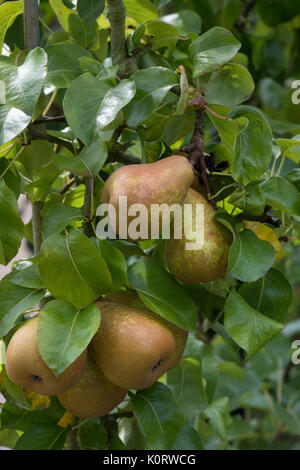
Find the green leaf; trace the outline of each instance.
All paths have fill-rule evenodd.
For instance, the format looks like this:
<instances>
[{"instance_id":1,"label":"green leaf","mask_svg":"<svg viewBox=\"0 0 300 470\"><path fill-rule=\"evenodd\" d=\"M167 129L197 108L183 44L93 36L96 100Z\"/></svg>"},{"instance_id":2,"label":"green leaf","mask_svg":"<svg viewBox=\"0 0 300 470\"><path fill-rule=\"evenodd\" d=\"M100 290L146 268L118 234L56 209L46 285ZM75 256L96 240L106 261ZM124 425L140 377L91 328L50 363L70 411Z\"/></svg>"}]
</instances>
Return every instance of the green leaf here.
<instances>
[{"instance_id":1,"label":"green leaf","mask_svg":"<svg viewBox=\"0 0 300 470\"><path fill-rule=\"evenodd\" d=\"M283 157L287 156L290 159L296 163L300 163L300 136L297 136L292 139L275 139L275 142L279 147L281 151Z\"/></svg>"},{"instance_id":2,"label":"green leaf","mask_svg":"<svg viewBox=\"0 0 300 470\"><path fill-rule=\"evenodd\" d=\"M201 361L194 356L189 357L184 357L175 368L174 368L167 373L166 384L174 394L176 400L184 411L185 416L187 420L193 419L196 414L203 411L207 404L207 399L205 394L203 381L201 371Z\"/></svg>"},{"instance_id":3,"label":"green leaf","mask_svg":"<svg viewBox=\"0 0 300 470\"><path fill-rule=\"evenodd\" d=\"M127 80L123 79L115 88L110 89L106 94L100 106L96 116L96 120L94 130L95 135L99 134L98 133L112 122L113 122L117 115L133 98L136 92L136 88L134 80Z\"/></svg>"},{"instance_id":4,"label":"green leaf","mask_svg":"<svg viewBox=\"0 0 300 470\"><path fill-rule=\"evenodd\" d=\"M112 287L112 283L111 276L106 263L97 249L90 240L77 229L73 227L67 236L63 235L53 235L43 242L41 248L38 261L42 280L47 289L58 299L67 300L75 306L80 309L84 308L89 305L101 295L109 292Z\"/></svg>"},{"instance_id":5,"label":"green leaf","mask_svg":"<svg viewBox=\"0 0 300 470\"><path fill-rule=\"evenodd\" d=\"M124 0L124 4L126 9L126 15L135 19L139 24L146 20L153 19L157 18L158 14L156 9L151 0Z\"/></svg>"},{"instance_id":6,"label":"green leaf","mask_svg":"<svg viewBox=\"0 0 300 470\"><path fill-rule=\"evenodd\" d=\"M239 50L241 46L240 42L233 36L231 32L221 27L216 26L203 34L189 46L189 51L193 67L193 76L195 78L213 71L220 66L231 60Z\"/></svg>"},{"instance_id":7,"label":"green leaf","mask_svg":"<svg viewBox=\"0 0 300 470\"><path fill-rule=\"evenodd\" d=\"M181 450L179 451L188 450L203 450L203 446L199 433L189 424L185 424L181 429L179 434L173 446L172 450Z\"/></svg>"},{"instance_id":8,"label":"green leaf","mask_svg":"<svg viewBox=\"0 0 300 470\"><path fill-rule=\"evenodd\" d=\"M239 291L242 296L251 306L253 308L270 318L282 323L292 302L293 294L292 288L289 282L281 272L272 268L267 274L266 276L254 283L244 284Z\"/></svg>"},{"instance_id":9,"label":"green leaf","mask_svg":"<svg viewBox=\"0 0 300 470\"><path fill-rule=\"evenodd\" d=\"M246 129L249 123L247 117L242 117L235 119L229 120L225 120L216 116L209 112L206 112L208 116L217 130L220 136L222 142L229 145L233 148L238 135L245 129ZM229 113L230 109L226 107L218 105L211 105L212 110L221 116L227 117Z\"/></svg>"},{"instance_id":10,"label":"green leaf","mask_svg":"<svg viewBox=\"0 0 300 470\"><path fill-rule=\"evenodd\" d=\"M45 423L46 424L35 424L29 427L22 435L18 440L15 447L15 450L59 450L63 448L69 431L57 425Z\"/></svg>"},{"instance_id":11,"label":"green leaf","mask_svg":"<svg viewBox=\"0 0 300 470\"><path fill-rule=\"evenodd\" d=\"M232 173L234 178L239 184L244 185L256 179L267 171L272 155L272 133L269 125L259 110L248 106L241 106L234 109L230 114L230 118L246 117L249 122L247 127L238 136L235 143L234 153L235 153L232 165Z\"/></svg>"},{"instance_id":12,"label":"green leaf","mask_svg":"<svg viewBox=\"0 0 300 470\"><path fill-rule=\"evenodd\" d=\"M108 266L112 276L113 284L113 291L117 292L123 287L128 285L127 274L127 267L126 260L124 256L120 250L114 245L107 240L103 239L96 239L95 242L101 254L105 260Z\"/></svg>"},{"instance_id":13,"label":"green leaf","mask_svg":"<svg viewBox=\"0 0 300 470\"><path fill-rule=\"evenodd\" d=\"M96 122L100 106L106 94L111 88L111 80L100 80L89 73L84 73L72 82L68 88L64 98L63 104L65 115L70 126L75 135L83 141L86 145L90 145L93 140L97 126Z\"/></svg>"},{"instance_id":14,"label":"green leaf","mask_svg":"<svg viewBox=\"0 0 300 470\"><path fill-rule=\"evenodd\" d=\"M97 420L88 420L81 424L78 430L77 438L81 449L90 450L100 450L107 449L108 434L106 430L102 424Z\"/></svg>"},{"instance_id":15,"label":"green leaf","mask_svg":"<svg viewBox=\"0 0 300 470\"><path fill-rule=\"evenodd\" d=\"M157 20L150 20L145 23L146 34L152 37L152 50L158 50L162 48L172 48L175 46L178 39L178 34L177 30L173 25L164 23L163 21Z\"/></svg>"},{"instance_id":16,"label":"green leaf","mask_svg":"<svg viewBox=\"0 0 300 470\"><path fill-rule=\"evenodd\" d=\"M205 99L208 104L217 104L231 107L236 106L249 99L253 92L255 87L252 77L248 70L244 66L234 63L230 63L223 66L222 69L214 73L210 80L205 93Z\"/></svg>"},{"instance_id":17,"label":"green leaf","mask_svg":"<svg viewBox=\"0 0 300 470\"><path fill-rule=\"evenodd\" d=\"M184 417L173 397L172 393L166 386L161 383L156 383L149 388L137 392L132 399L133 410L135 416L138 420L141 429L146 438L150 448L155 449L171 449L177 438L180 430L184 423Z\"/></svg>"},{"instance_id":18,"label":"green leaf","mask_svg":"<svg viewBox=\"0 0 300 470\"><path fill-rule=\"evenodd\" d=\"M179 35L183 35L185 36L192 32L196 34L199 34L201 30L202 21L199 15L195 12L191 10L180 10L180 11L169 14L160 18L165 22L171 24L176 28Z\"/></svg>"},{"instance_id":19,"label":"green leaf","mask_svg":"<svg viewBox=\"0 0 300 470\"><path fill-rule=\"evenodd\" d=\"M181 69L180 81L180 85L181 91L180 95L174 115L182 115L185 113L188 102L189 96L189 84L186 72L183 66Z\"/></svg>"},{"instance_id":20,"label":"green leaf","mask_svg":"<svg viewBox=\"0 0 300 470\"><path fill-rule=\"evenodd\" d=\"M43 291L40 289L32 289L17 285L11 282L15 276L14 272L6 276L0 283L0 338L3 338L14 325L19 316L23 314L27 310L34 308L43 296Z\"/></svg>"},{"instance_id":21,"label":"green leaf","mask_svg":"<svg viewBox=\"0 0 300 470\"><path fill-rule=\"evenodd\" d=\"M130 127L136 127L148 119L153 112L157 110L167 93L173 86L178 85L178 77L172 70L161 67L149 67L149 68L135 72L132 77L136 85L136 96L125 109L126 121Z\"/></svg>"},{"instance_id":22,"label":"green leaf","mask_svg":"<svg viewBox=\"0 0 300 470\"><path fill-rule=\"evenodd\" d=\"M96 177L100 170L104 164L107 158L108 150L106 145L102 138L98 137L93 139L91 143L87 146L83 148L79 154L75 156L66 156L58 154L54 154L53 160L56 166L62 170L68 170L76 174L88 176L92 176Z\"/></svg>"},{"instance_id":23,"label":"green leaf","mask_svg":"<svg viewBox=\"0 0 300 470\"><path fill-rule=\"evenodd\" d=\"M38 334L38 341L39 351L43 359L56 376L59 376L68 366L72 364L87 347L100 325L100 311L96 306L92 305L81 311L77 309L67 301L52 300L42 310L39 317Z\"/></svg>"},{"instance_id":24,"label":"green leaf","mask_svg":"<svg viewBox=\"0 0 300 470\"><path fill-rule=\"evenodd\" d=\"M270 26L277 26L278 24L287 22L300 13L300 7L299 3L292 0L286 0L283 2L280 0L259 0L257 4L257 9L260 16L265 23Z\"/></svg>"},{"instance_id":25,"label":"green leaf","mask_svg":"<svg viewBox=\"0 0 300 470\"><path fill-rule=\"evenodd\" d=\"M104 10L105 4L105 0L78 0L77 3L77 9L78 13L83 20L88 24L92 23L101 15Z\"/></svg>"},{"instance_id":26,"label":"green leaf","mask_svg":"<svg viewBox=\"0 0 300 470\"><path fill-rule=\"evenodd\" d=\"M37 266L26 261L26 262L20 262L14 266L13 272L10 277L10 282L19 286L27 288L36 289L43 289L43 286L40 277L39 271ZM22 265L24 263L25 265L23 268Z\"/></svg>"},{"instance_id":27,"label":"green leaf","mask_svg":"<svg viewBox=\"0 0 300 470\"><path fill-rule=\"evenodd\" d=\"M285 179L287 180L296 187L299 192L300 192L300 168L295 168L291 170L285 175Z\"/></svg>"},{"instance_id":28,"label":"green leaf","mask_svg":"<svg viewBox=\"0 0 300 470\"><path fill-rule=\"evenodd\" d=\"M225 329L231 336L236 343L248 353L248 358L250 358L278 333L284 327L281 324L263 315L251 307L240 294L233 290L228 297L225 304L224 323Z\"/></svg>"},{"instance_id":29,"label":"green leaf","mask_svg":"<svg viewBox=\"0 0 300 470\"><path fill-rule=\"evenodd\" d=\"M69 15L73 12L71 10L65 6L63 0L49 0L51 6L54 11L57 18L61 25L65 31L68 31L68 19Z\"/></svg>"},{"instance_id":30,"label":"green leaf","mask_svg":"<svg viewBox=\"0 0 300 470\"><path fill-rule=\"evenodd\" d=\"M48 71L46 79L46 84L55 86L57 88L64 88L68 87L70 83L82 73L79 58L92 58L91 53L84 48L76 44L62 43L59 44L48 46L45 50L48 56Z\"/></svg>"},{"instance_id":31,"label":"green leaf","mask_svg":"<svg viewBox=\"0 0 300 470\"><path fill-rule=\"evenodd\" d=\"M68 28L70 36L79 44L83 47L93 49L97 49L99 45L98 25L95 21L91 24L87 24L81 17L76 14L71 13L68 18Z\"/></svg>"},{"instance_id":32,"label":"green leaf","mask_svg":"<svg viewBox=\"0 0 300 470\"><path fill-rule=\"evenodd\" d=\"M257 215L262 215L264 211L266 204L265 198L263 192L258 183L249 183L245 189L238 189L233 193L229 199L229 203L234 205L240 209L247 212L248 214Z\"/></svg>"},{"instance_id":33,"label":"green leaf","mask_svg":"<svg viewBox=\"0 0 300 470\"><path fill-rule=\"evenodd\" d=\"M82 210L76 207L61 205L54 205L47 210L43 217L42 228L43 238L46 239L52 235L61 233L68 225L72 225L72 222L76 221L83 220Z\"/></svg>"},{"instance_id":34,"label":"green leaf","mask_svg":"<svg viewBox=\"0 0 300 470\"><path fill-rule=\"evenodd\" d=\"M12 139L22 131L29 123L36 104L40 95L46 74L47 60L47 56L42 48L36 48L28 53L23 64L18 67L8 61L0 59L0 80L5 84L5 96L6 104L0 104L0 145Z\"/></svg>"},{"instance_id":35,"label":"green leaf","mask_svg":"<svg viewBox=\"0 0 300 470\"><path fill-rule=\"evenodd\" d=\"M17 253L21 243L24 233L24 226L22 221L19 216L17 201L14 194L11 190L5 183L4 180L0 180L0 264L7 264Z\"/></svg>"},{"instance_id":36,"label":"green leaf","mask_svg":"<svg viewBox=\"0 0 300 470\"><path fill-rule=\"evenodd\" d=\"M283 211L291 215L299 217L300 215L300 194L297 190L295 186L288 181L280 177L271 177L259 185L262 190L267 203L273 207Z\"/></svg>"},{"instance_id":37,"label":"green leaf","mask_svg":"<svg viewBox=\"0 0 300 470\"><path fill-rule=\"evenodd\" d=\"M128 270L128 279L130 283L138 292L142 300L146 306L162 317L184 329L191 330L195 329L197 313L197 307L181 285L166 271L155 261L148 259L142 259L133 263Z\"/></svg>"},{"instance_id":38,"label":"green leaf","mask_svg":"<svg viewBox=\"0 0 300 470\"><path fill-rule=\"evenodd\" d=\"M207 418L210 424L215 431L221 439L226 440L227 438L227 434L228 428L231 422L231 418L229 412L229 406L228 397L222 397L215 401L203 412L203 416Z\"/></svg>"},{"instance_id":39,"label":"green leaf","mask_svg":"<svg viewBox=\"0 0 300 470\"><path fill-rule=\"evenodd\" d=\"M23 1L14 1L12 2L5 2L0 5L0 50L1 52L5 36L8 29L13 23L17 16L23 12Z\"/></svg>"},{"instance_id":40,"label":"green leaf","mask_svg":"<svg viewBox=\"0 0 300 470\"><path fill-rule=\"evenodd\" d=\"M274 249L271 244L258 238L254 233L255 232L246 229L241 232L237 232L229 253L228 268L228 277L237 279L244 282L253 282L263 277L272 266L275 259L275 254Z\"/></svg>"}]
</instances>

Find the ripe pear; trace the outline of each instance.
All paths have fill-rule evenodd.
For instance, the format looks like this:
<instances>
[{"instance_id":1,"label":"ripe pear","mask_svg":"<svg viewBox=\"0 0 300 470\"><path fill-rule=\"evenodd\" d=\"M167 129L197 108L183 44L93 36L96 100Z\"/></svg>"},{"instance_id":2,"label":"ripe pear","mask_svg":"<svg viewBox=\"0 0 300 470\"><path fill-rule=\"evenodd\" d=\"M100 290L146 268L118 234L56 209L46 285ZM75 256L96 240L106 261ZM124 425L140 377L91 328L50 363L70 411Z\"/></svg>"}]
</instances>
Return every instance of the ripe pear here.
<instances>
[{"instance_id":1,"label":"ripe pear","mask_svg":"<svg viewBox=\"0 0 300 470\"><path fill-rule=\"evenodd\" d=\"M134 204L142 204L147 208L148 218L148 232L144 237L141 233L140 239L151 239L151 204L159 205L166 204L170 206L174 204L182 204L194 179L193 167L185 157L174 155L150 164L140 164L130 165L118 168L107 180L104 185L101 198L102 203L109 203L113 205L116 211L116 223L110 218L111 225L116 232L120 234L119 211L119 199L122 195L127 197L127 210ZM131 221L140 215L139 212L134 215L128 216L126 213L125 224L128 232L128 227ZM161 232L161 215L160 213L159 226L158 228Z\"/></svg>"},{"instance_id":2,"label":"ripe pear","mask_svg":"<svg viewBox=\"0 0 300 470\"><path fill-rule=\"evenodd\" d=\"M158 315L153 312L147 308L140 298L136 292L132 290L126 291L120 291L114 294L107 296L102 300L105 302L111 302L132 307L139 309L148 311L151 318L155 319L165 326L171 331L174 336L176 344L176 347L172 362L170 366L170 369L176 366L180 360L183 354L186 344L188 336L188 332Z\"/></svg>"},{"instance_id":3,"label":"ripe pear","mask_svg":"<svg viewBox=\"0 0 300 470\"><path fill-rule=\"evenodd\" d=\"M85 367L87 354L86 350L61 374L57 378L43 360L39 352L37 336L38 328L38 317L34 317L25 323L15 332L10 341L6 353L6 371L9 378L17 385L25 389L41 395L48 395L46 396L56 395L65 391L72 387L79 379Z\"/></svg>"},{"instance_id":4,"label":"ripe pear","mask_svg":"<svg viewBox=\"0 0 300 470\"><path fill-rule=\"evenodd\" d=\"M194 231L196 227L196 204L204 204L204 244L200 249L190 250L186 250L186 243L195 241L196 237L192 240L187 240L183 235L183 239L171 239L166 241L165 248L165 255L168 268L175 278L185 284L192 284L202 282L209 282L225 277L227 270L229 249L232 243L232 235L224 226L214 219L215 211L211 204L207 201L205 197L191 188L183 204L191 204L193 209L192 214L192 227Z\"/></svg>"},{"instance_id":5,"label":"ripe pear","mask_svg":"<svg viewBox=\"0 0 300 470\"><path fill-rule=\"evenodd\" d=\"M99 307L101 312L101 325L91 341L89 349L91 356L110 381L121 387L129 389L143 389L150 386L179 360L175 336L165 320L147 310L105 301L98 301L94 304Z\"/></svg>"},{"instance_id":6,"label":"ripe pear","mask_svg":"<svg viewBox=\"0 0 300 470\"><path fill-rule=\"evenodd\" d=\"M97 418L103 416L108 413L114 408L123 400L128 391L111 383L90 357L88 357L85 369L79 381L75 386L57 397L64 408L76 416L83 418Z\"/></svg>"}]
</instances>

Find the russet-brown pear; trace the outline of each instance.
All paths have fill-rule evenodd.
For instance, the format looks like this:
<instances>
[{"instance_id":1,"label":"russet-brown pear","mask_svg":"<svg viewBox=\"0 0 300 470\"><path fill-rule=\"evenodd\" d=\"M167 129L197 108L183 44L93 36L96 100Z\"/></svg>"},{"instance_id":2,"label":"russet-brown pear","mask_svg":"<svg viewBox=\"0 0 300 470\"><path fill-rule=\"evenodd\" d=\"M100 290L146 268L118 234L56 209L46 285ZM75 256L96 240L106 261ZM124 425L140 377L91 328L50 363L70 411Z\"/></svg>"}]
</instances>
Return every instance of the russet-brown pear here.
<instances>
[{"instance_id":1,"label":"russet-brown pear","mask_svg":"<svg viewBox=\"0 0 300 470\"><path fill-rule=\"evenodd\" d=\"M101 325L91 342L89 348L91 356L110 381L123 388L130 389L143 389L150 386L179 360L183 350L185 342L182 337L179 353L174 333L165 320L146 309L142 309L101 300L95 303L101 310ZM185 340L187 335L184 331Z\"/></svg>"},{"instance_id":2,"label":"russet-brown pear","mask_svg":"<svg viewBox=\"0 0 300 470\"><path fill-rule=\"evenodd\" d=\"M127 206L128 208L134 204L142 204L147 208L148 214L148 236L140 238L142 239L151 239L151 205L171 204L182 204L194 179L193 167L185 157L174 155L150 164L141 164L129 165L119 168L108 178L103 187L101 199L101 203L109 203L113 205L116 211L116 227L114 221L110 219L111 224L116 233L120 233L119 208L120 197L127 196ZM137 217L137 215L127 216L127 230L131 221ZM161 217L159 228L161 229Z\"/></svg>"},{"instance_id":3,"label":"russet-brown pear","mask_svg":"<svg viewBox=\"0 0 300 470\"><path fill-rule=\"evenodd\" d=\"M196 204L204 204L204 244L199 250L187 250L185 243L195 241L195 237L193 240L188 240L184 237L181 239L171 239L166 241L165 248L166 263L171 273L175 278L183 283L190 284L213 281L222 278L226 275L227 270L229 249L232 243L232 235L221 223L214 219L216 211L203 195L190 188L183 204L191 204L193 208L193 215L192 219L193 231L196 228L195 211Z\"/></svg>"},{"instance_id":4,"label":"russet-brown pear","mask_svg":"<svg viewBox=\"0 0 300 470\"><path fill-rule=\"evenodd\" d=\"M90 357L88 357L86 367L78 383L73 387L64 393L59 395L58 398L64 408L76 416L83 418L97 418L103 416L108 413L118 405L123 400L127 393L127 391L111 383Z\"/></svg>"},{"instance_id":5,"label":"russet-brown pear","mask_svg":"<svg viewBox=\"0 0 300 470\"><path fill-rule=\"evenodd\" d=\"M87 351L86 350L62 373L57 378L43 360L39 352L37 335L38 331L38 316L29 320L16 331L10 341L6 353L6 371L9 378L17 385L25 389L41 395L46 395L50 396L59 394L71 388L79 379L84 369L86 362Z\"/></svg>"}]
</instances>

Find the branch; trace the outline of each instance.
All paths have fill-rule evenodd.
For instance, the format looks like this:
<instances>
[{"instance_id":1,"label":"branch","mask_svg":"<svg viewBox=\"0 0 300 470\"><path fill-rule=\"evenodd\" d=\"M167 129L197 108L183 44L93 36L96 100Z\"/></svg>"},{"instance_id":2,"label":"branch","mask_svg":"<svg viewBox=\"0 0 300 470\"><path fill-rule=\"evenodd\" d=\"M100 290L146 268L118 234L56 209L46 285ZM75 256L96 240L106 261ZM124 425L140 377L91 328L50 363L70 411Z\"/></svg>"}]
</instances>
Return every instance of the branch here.
<instances>
[{"instance_id":1,"label":"branch","mask_svg":"<svg viewBox=\"0 0 300 470\"><path fill-rule=\"evenodd\" d=\"M111 151L109 152L108 161L111 162L120 162L126 164L140 164L141 160L137 157L128 153L121 151Z\"/></svg>"},{"instance_id":2,"label":"branch","mask_svg":"<svg viewBox=\"0 0 300 470\"><path fill-rule=\"evenodd\" d=\"M47 140L48 142L62 146L66 148L72 153L74 153L74 148L72 143L56 137L50 135L44 132L44 130L41 131L39 126L35 126L31 125L29 131L28 141L29 143L33 140Z\"/></svg>"},{"instance_id":3,"label":"branch","mask_svg":"<svg viewBox=\"0 0 300 470\"><path fill-rule=\"evenodd\" d=\"M83 215L85 219L83 226L84 231L85 235L89 237L93 236L94 233L93 228L91 224L92 214L92 202L94 185L94 181L93 176L89 176L85 178L85 196L83 208Z\"/></svg>"},{"instance_id":4,"label":"branch","mask_svg":"<svg viewBox=\"0 0 300 470\"><path fill-rule=\"evenodd\" d=\"M113 64L119 65L120 67L118 74L121 78L128 77L137 70L136 60L135 57L127 57L125 34L125 26L126 12L123 0L108 0L109 15L109 19L111 27L111 55Z\"/></svg>"},{"instance_id":5,"label":"branch","mask_svg":"<svg viewBox=\"0 0 300 470\"><path fill-rule=\"evenodd\" d=\"M24 24L24 40L26 49L31 49L37 47L39 44L39 19L38 15L39 11L39 4L38 0L23 0L24 14L23 12ZM34 250L35 255L39 252L41 244L41 228L42 222L41 211L43 204L41 201L37 201L32 204L32 226L33 230Z\"/></svg>"},{"instance_id":6,"label":"branch","mask_svg":"<svg viewBox=\"0 0 300 470\"><path fill-rule=\"evenodd\" d=\"M244 28L246 24L246 19L252 8L255 6L256 0L246 0L243 7L240 17L237 20L234 25L236 29L238 29L241 33Z\"/></svg>"}]
</instances>

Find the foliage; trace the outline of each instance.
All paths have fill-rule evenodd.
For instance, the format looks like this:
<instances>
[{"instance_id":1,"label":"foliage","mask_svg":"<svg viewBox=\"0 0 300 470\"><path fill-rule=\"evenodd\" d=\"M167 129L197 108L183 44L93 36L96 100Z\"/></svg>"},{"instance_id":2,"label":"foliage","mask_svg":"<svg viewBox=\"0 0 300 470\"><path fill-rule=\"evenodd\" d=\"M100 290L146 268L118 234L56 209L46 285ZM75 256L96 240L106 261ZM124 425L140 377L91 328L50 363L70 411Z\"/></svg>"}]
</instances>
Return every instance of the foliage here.
<instances>
[{"instance_id":1,"label":"foliage","mask_svg":"<svg viewBox=\"0 0 300 470\"><path fill-rule=\"evenodd\" d=\"M92 304L97 298L127 288L135 289L144 304L159 315L190 332L183 360L149 389L129 393L128 397L110 416L116 420L112 432L105 418L79 421L77 439L81 449L299 449L300 424L299 369L291 362L292 342L300 332L299 313L300 177L300 105L292 103L293 83L300 78L299 57L300 9L296 1L188 0L124 0L126 16L123 46L121 24L118 46L126 52L118 63L112 56L113 26L109 20L109 6L115 1L89 0L80 1L40 0L40 44L32 50L26 50L21 27L23 7L20 1L0 2L0 97L0 263L6 265L15 257L24 236L37 253L28 260L14 263L11 273L0 281L0 336L5 344L27 316L43 306L40 318L39 346L42 357L57 376L86 348L100 323L99 311ZM135 162L150 163L179 152L184 154L193 136L196 114L204 116L205 151L213 163L206 176L217 208L216 218L234 234L226 279L204 284L182 285L168 273L163 256L163 241L133 242L118 240L103 241L95 237L101 190L106 179L119 166ZM0 376L0 388L5 400L1 413L0 445L21 449L60 449L67 445L73 419L63 420L65 411L56 398L33 401L6 376L4 364ZM41 246L37 246L36 220L24 227L16 204L21 193L39 207Z\"/></svg>"}]
</instances>

